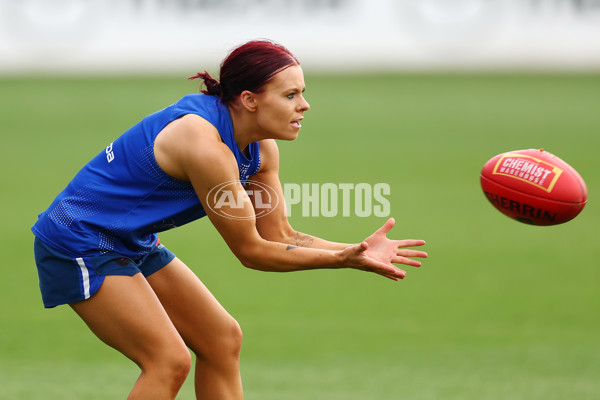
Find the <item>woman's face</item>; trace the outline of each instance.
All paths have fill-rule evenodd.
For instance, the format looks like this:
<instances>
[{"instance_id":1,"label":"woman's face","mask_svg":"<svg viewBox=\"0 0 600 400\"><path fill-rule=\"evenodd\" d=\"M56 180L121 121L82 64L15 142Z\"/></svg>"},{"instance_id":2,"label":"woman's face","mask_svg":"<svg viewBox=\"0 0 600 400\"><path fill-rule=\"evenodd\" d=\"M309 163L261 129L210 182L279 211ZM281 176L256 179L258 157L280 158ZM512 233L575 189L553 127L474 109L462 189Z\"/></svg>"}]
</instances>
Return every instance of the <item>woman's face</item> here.
<instances>
[{"instance_id":1,"label":"woman's face","mask_svg":"<svg viewBox=\"0 0 600 400\"><path fill-rule=\"evenodd\" d=\"M270 138L285 140L295 140L301 127L304 112L311 108L304 98L303 94L305 87L303 72L300 66L297 65L286 68L279 72L266 84L262 88L261 92L255 93L256 103L256 118L260 129Z\"/></svg>"}]
</instances>

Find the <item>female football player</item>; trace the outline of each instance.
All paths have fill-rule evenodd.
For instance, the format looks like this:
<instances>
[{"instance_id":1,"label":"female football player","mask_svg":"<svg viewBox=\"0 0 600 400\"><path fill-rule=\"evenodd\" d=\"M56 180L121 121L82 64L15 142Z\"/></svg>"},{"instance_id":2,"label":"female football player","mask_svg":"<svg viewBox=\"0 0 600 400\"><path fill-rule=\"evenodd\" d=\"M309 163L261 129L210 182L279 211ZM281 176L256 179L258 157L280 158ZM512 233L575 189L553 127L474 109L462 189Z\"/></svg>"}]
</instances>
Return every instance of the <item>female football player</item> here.
<instances>
[{"instance_id":1,"label":"female football player","mask_svg":"<svg viewBox=\"0 0 600 400\"><path fill-rule=\"evenodd\" d=\"M149 115L111 143L82 168L46 211L42 212L32 229L35 235L35 256L45 308L68 303L100 339L129 358L140 367L141 373L129 395L129 399L174 399L192 366L189 348L196 355L195 386L197 399L239 399L243 398L239 362L242 334L239 326L191 270L159 241L157 233L208 216L231 250L244 266L258 270L283 272L327 268L352 268L372 272L394 280L402 279L406 273L392 264L421 265L414 257L426 257L427 253L407 248L424 244L423 240L391 240L385 236L394 224L393 218L359 244L346 244L331 242L295 231L287 221L282 200L269 213L259 213L249 194L253 188L270 188L274 196L284 199L278 175L279 157L276 140L294 140L297 136L305 113L310 107L303 95L305 88L303 72L297 59L285 47L269 41L251 41L233 50L221 64L219 82L206 72L195 75L207 86L200 94L188 95L164 109ZM233 203L223 198L240 200Z\"/></svg>"}]
</instances>

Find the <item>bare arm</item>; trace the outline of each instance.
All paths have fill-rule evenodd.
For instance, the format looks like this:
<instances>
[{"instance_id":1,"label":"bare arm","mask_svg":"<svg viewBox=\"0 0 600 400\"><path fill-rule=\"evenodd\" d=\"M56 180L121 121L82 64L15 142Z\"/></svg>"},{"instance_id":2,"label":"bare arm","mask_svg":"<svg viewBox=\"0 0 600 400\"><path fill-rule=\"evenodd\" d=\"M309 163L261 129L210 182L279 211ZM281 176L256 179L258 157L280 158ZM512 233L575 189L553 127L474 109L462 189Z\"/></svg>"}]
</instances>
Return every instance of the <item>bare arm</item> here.
<instances>
[{"instance_id":1,"label":"bare arm","mask_svg":"<svg viewBox=\"0 0 600 400\"><path fill-rule=\"evenodd\" d=\"M261 160L261 167L259 172L250 179L246 186L250 194L249 198L256 206L256 194L265 189L271 191L270 195L278 200L277 205L267 214L256 219L256 228L260 235L267 240L276 241L298 247L332 250L343 250L351 244L333 242L294 230L287 220L285 200L279 177L279 153L275 140L264 140L260 142Z\"/></svg>"},{"instance_id":2,"label":"bare arm","mask_svg":"<svg viewBox=\"0 0 600 400\"><path fill-rule=\"evenodd\" d=\"M355 246L350 244L333 242L317 237L305 234L294 230L287 219L285 201L279 177L279 155L276 143L272 140L260 141L262 161L260 172L252 177L252 182L248 187L251 194L266 188L272 191L273 196L280 200L275 208L269 213L256 219L257 230L262 237L268 240L286 243L292 246L299 247L333 250L343 250ZM390 218L380 229L363 241L367 244L365 255L374 259L388 263L402 264L419 267L422 263L408 257L426 258L428 253L407 249L407 247L420 246L426 243L421 240L389 240L386 235L396 223ZM251 200L255 203L255 199L250 195Z\"/></svg>"},{"instance_id":3,"label":"bare arm","mask_svg":"<svg viewBox=\"0 0 600 400\"><path fill-rule=\"evenodd\" d=\"M155 152L159 165L171 176L191 182L211 221L236 257L247 267L267 271L278 271L282 272L326 268L353 268L373 272L396 280L404 277L405 272L395 267L393 263L405 263L396 253L397 248L392 250L385 246L381 246L381 241L368 240L352 245L337 244L319 239L295 234L287 222L276 223L270 228L256 216L254 208L239 180L237 163L229 148L221 142L215 128L201 117L190 115L184 117L168 126L159 136L155 145ZM209 196L210 190L226 182L233 182L226 187L233 199L244 199L240 207L239 201L235 208L220 204L221 212L212 211L219 208L214 196ZM272 162L268 150L263 156L267 165ZM316 248L296 247L296 244L309 244ZM374 249L372 258L366 250L370 247ZM326 248L320 250L315 244ZM412 245L422 245L421 241Z\"/></svg>"}]
</instances>

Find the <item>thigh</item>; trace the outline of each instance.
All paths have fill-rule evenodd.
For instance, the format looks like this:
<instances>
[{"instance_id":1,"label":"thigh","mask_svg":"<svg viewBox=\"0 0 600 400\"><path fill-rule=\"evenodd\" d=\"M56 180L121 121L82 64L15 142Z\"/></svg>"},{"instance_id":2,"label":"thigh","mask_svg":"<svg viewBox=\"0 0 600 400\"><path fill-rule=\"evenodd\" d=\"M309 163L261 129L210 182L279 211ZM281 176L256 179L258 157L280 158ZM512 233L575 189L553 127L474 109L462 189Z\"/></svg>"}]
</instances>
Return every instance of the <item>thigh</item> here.
<instances>
[{"instance_id":1,"label":"thigh","mask_svg":"<svg viewBox=\"0 0 600 400\"><path fill-rule=\"evenodd\" d=\"M179 259L175 258L171 263L147 278L149 283L160 300L172 321L188 346L195 352L208 352L215 341L239 330L237 323L222 306L195 274Z\"/></svg>"},{"instance_id":2,"label":"thigh","mask_svg":"<svg viewBox=\"0 0 600 400\"><path fill-rule=\"evenodd\" d=\"M133 276L106 276L105 280L97 293L88 300L70 304L73 308L95 334L103 341L140 365L152 360L159 351L170 351L177 349L185 348L185 344L150 286L143 275L139 273Z\"/></svg>"}]
</instances>

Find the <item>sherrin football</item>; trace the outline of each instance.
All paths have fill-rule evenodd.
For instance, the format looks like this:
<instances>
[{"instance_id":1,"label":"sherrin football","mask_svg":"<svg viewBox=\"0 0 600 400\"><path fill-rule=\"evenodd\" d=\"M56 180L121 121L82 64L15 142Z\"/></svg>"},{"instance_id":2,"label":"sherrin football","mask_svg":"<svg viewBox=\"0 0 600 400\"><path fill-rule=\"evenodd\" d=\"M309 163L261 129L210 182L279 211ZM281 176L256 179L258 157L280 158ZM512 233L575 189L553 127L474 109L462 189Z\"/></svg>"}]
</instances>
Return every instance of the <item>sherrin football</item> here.
<instances>
[{"instance_id":1,"label":"sherrin football","mask_svg":"<svg viewBox=\"0 0 600 400\"><path fill-rule=\"evenodd\" d=\"M493 206L507 216L521 222L534 225L555 225L567 222L576 217L583 209L587 200L587 189L584 181L575 169L558 157L542 149L529 149L508 152L497 155L489 160L483 167L480 177L481 186L486 197Z\"/></svg>"}]
</instances>

